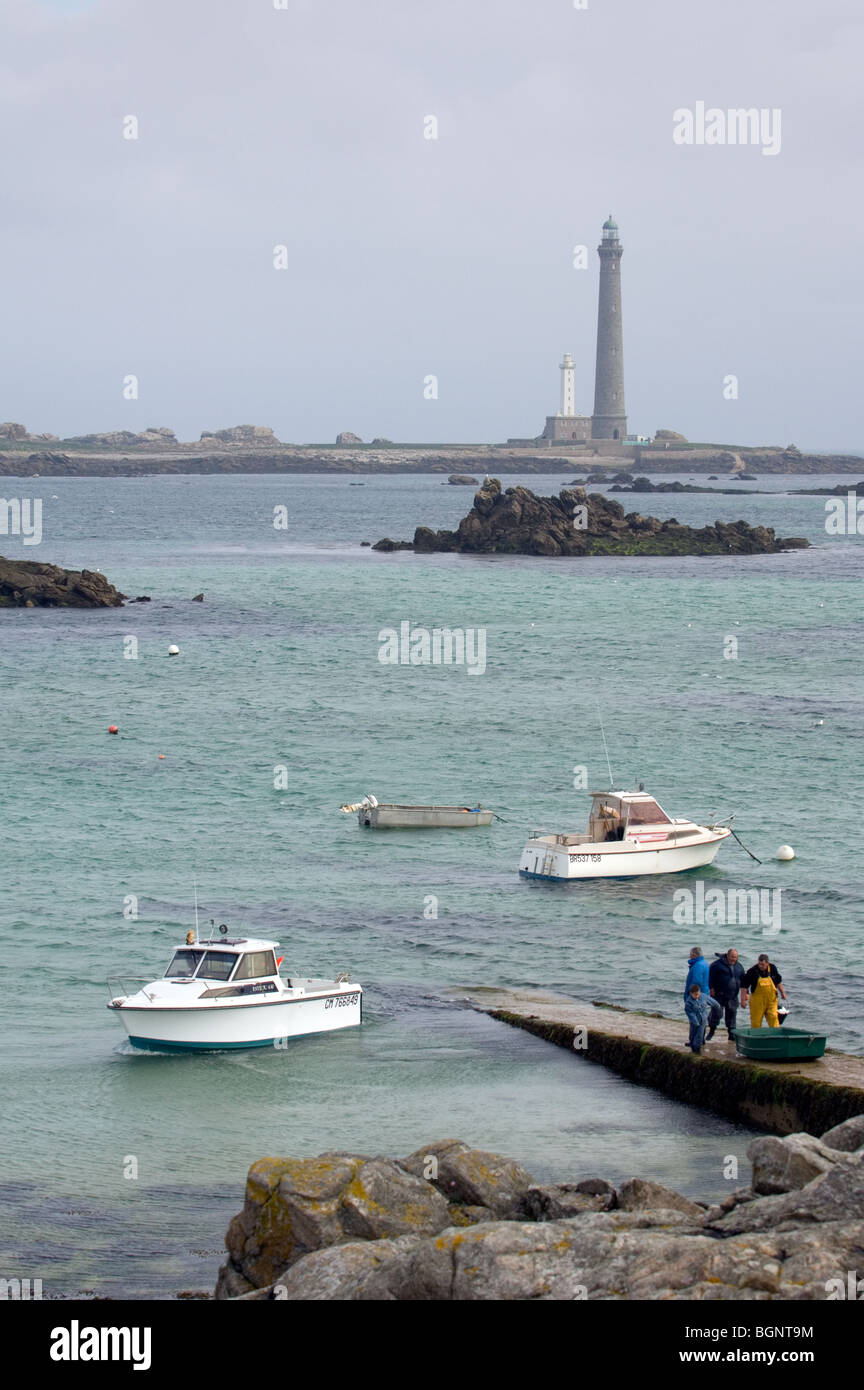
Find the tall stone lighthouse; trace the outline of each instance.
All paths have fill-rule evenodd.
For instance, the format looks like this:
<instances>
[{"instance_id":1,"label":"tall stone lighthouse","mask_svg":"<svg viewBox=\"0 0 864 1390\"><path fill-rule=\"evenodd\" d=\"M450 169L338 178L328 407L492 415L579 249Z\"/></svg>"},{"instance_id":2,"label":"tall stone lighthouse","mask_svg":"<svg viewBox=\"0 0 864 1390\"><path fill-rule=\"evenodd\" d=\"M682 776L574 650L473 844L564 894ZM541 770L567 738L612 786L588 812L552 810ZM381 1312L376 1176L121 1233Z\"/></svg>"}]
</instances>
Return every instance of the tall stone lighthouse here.
<instances>
[{"instance_id":1,"label":"tall stone lighthouse","mask_svg":"<svg viewBox=\"0 0 864 1390\"><path fill-rule=\"evenodd\" d=\"M623 343L620 265L623 249L619 241L617 225L610 214L602 229L602 237L598 250L600 265L595 393L591 435L593 439L622 440L626 437L626 414L623 369Z\"/></svg>"}]
</instances>

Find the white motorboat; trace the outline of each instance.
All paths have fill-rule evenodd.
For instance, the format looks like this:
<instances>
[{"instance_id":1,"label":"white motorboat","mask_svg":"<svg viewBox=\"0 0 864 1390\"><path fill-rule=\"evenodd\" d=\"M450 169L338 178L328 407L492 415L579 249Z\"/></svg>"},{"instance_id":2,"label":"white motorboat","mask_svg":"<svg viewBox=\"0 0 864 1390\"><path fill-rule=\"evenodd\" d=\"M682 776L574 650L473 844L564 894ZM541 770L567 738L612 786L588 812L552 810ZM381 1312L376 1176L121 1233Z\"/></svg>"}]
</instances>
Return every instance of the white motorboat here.
<instances>
[{"instance_id":1,"label":"white motorboat","mask_svg":"<svg viewBox=\"0 0 864 1390\"><path fill-rule=\"evenodd\" d=\"M356 813L361 827L385 829L467 828L477 826L488 826L494 818L494 812L477 804L472 806L414 805L379 803L374 796L368 795L362 802L345 804L340 808L343 813Z\"/></svg>"},{"instance_id":2,"label":"white motorboat","mask_svg":"<svg viewBox=\"0 0 864 1390\"><path fill-rule=\"evenodd\" d=\"M710 864L724 841L733 833L728 826L703 826L682 818L672 819L664 812L655 799L641 789L634 792L615 792L589 793L592 799L587 834L532 834L522 854L519 871L523 877L556 881L598 878L623 878L681 872Z\"/></svg>"},{"instance_id":3,"label":"white motorboat","mask_svg":"<svg viewBox=\"0 0 864 1390\"><path fill-rule=\"evenodd\" d=\"M203 942L191 931L185 944L177 947L163 978L142 984L109 980L110 1001L107 1007L120 1019L134 1047L156 1051L200 1051L272 1046L281 1049L291 1039L360 1025L362 1014L362 988L342 974L333 979L287 977L279 976L278 941L250 938L229 939L225 927L219 928L222 935Z\"/></svg>"}]
</instances>

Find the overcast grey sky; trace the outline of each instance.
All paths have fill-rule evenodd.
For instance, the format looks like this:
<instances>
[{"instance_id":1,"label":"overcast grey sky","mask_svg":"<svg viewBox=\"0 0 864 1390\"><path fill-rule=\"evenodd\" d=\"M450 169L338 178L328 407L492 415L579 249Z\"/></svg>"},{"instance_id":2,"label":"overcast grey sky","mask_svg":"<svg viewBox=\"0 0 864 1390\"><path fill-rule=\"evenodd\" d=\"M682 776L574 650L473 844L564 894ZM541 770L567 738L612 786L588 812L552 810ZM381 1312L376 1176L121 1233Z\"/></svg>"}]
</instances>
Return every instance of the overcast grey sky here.
<instances>
[{"instance_id":1,"label":"overcast grey sky","mask_svg":"<svg viewBox=\"0 0 864 1390\"><path fill-rule=\"evenodd\" d=\"M577 410L592 412L598 232L610 209L621 227L626 391L631 431L677 428L693 439L862 449L861 121L864 12L859 0L587 0L587 9L559 0L1 0L0 98L3 132L1 417L60 434L170 424L182 439L239 422L269 425L286 441L328 441L342 428L404 441L491 440L538 433L557 405L560 354L569 349L577 363ZM676 145L673 111L709 107L781 108L781 151L765 156L759 145ZM589 269L573 269L573 246L589 246ZM123 378L139 377L139 400L123 400ZM273 269L273 246L287 246L288 269ZM438 377L438 400L423 399L426 374ZM738 376L738 400L723 398L726 375ZM125 116L138 118L138 140L123 139ZM438 118L438 139L423 138L427 115Z\"/></svg>"}]
</instances>

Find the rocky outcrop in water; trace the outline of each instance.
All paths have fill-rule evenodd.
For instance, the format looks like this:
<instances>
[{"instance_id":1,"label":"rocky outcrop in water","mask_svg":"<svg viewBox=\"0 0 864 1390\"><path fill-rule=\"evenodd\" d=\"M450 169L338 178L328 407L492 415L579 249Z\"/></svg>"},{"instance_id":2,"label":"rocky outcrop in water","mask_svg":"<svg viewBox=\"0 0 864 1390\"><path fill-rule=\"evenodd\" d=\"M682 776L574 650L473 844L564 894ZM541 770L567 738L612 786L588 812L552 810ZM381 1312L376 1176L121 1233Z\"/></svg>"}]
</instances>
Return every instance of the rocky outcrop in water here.
<instances>
[{"instance_id":1,"label":"rocky outcrop in water","mask_svg":"<svg viewBox=\"0 0 864 1390\"><path fill-rule=\"evenodd\" d=\"M679 523L675 517L664 521L635 512L626 514L621 504L596 493L587 494L582 488L563 489L557 497L539 497L525 487L502 489L499 479L488 479L476 494L473 507L455 532L417 527L413 542L379 541L374 548L382 551L412 547L418 553L441 552L519 554L541 556L633 555L715 555L771 553L809 545L805 538L776 538L773 528L751 526L742 520L695 528Z\"/></svg>"},{"instance_id":2,"label":"rocky outcrop in water","mask_svg":"<svg viewBox=\"0 0 864 1390\"><path fill-rule=\"evenodd\" d=\"M100 574L84 570L76 572L53 565L27 561L9 560L0 556L0 606L29 607L121 607L124 596Z\"/></svg>"},{"instance_id":3,"label":"rocky outcrop in water","mask_svg":"<svg viewBox=\"0 0 864 1390\"><path fill-rule=\"evenodd\" d=\"M314 1159L262 1159L249 1170L244 1210L231 1223L226 1240L229 1257L220 1272L215 1298L300 1301L657 1300L825 1300L843 1296L848 1271L858 1269L864 1238L864 1146L864 1116L858 1116L818 1139L807 1134L756 1139L750 1148L754 1185L732 1191L710 1208L654 1182L633 1178L616 1186L598 1177L560 1184L538 1184L519 1163L451 1139L432 1143L401 1160L331 1152Z\"/></svg>"},{"instance_id":4,"label":"rocky outcrop in water","mask_svg":"<svg viewBox=\"0 0 864 1390\"><path fill-rule=\"evenodd\" d=\"M646 477L641 476L622 481L618 480L608 489L610 493L701 493L707 494L740 496L752 494L743 494L740 487L725 489L716 489L689 483L683 483L677 480L668 482L653 483ZM742 480L756 480L754 476L740 473L736 476ZM708 475L716 479L716 475Z\"/></svg>"},{"instance_id":5,"label":"rocky outcrop in water","mask_svg":"<svg viewBox=\"0 0 864 1390\"><path fill-rule=\"evenodd\" d=\"M794 489L794 495L813 496L846 496L849 492L864 495L864 479L856 483L852 481L832 487L828 487L808 489Z\"/></svg>"}]
</instances>

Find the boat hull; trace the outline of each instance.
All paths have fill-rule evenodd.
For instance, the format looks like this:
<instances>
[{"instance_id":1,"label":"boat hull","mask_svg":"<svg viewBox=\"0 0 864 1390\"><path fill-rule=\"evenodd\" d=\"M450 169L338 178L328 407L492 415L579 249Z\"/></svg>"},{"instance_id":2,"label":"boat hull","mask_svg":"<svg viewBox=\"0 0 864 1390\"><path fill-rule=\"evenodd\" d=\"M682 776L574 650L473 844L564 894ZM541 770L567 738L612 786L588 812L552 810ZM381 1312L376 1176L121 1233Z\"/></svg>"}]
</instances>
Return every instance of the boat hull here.
<instances>
[{"instance_id":1,"label":"boat hull","mask_svg":"<svg viewBox=\"0 0 864 1390\"><path fill-rule=\"evenodd\" d=\"M626 842L609 845L588 844L576 847L568 846L550 848L537 842L529 842L523 854L519 870L521 877L560 882L600 878L625 878L679 873L711 864L728 832L706 833L706 838L689 844L659 847L648 843L631 846Z\"/></svg>"},{"instance_id":2,"label":"boat hull","mask_svg":"<svg viewBox=\"0 0 864 1390\"><path fill-rule=\"evenodd\" d=\"M362 808L358 813L358 821L361 827L379 829L467 828L490 825L495 814L490 810L464 810L458 807L420 807L379 805L373 808Z\"/></svg>"},{"instance_id":3,"label":"boat hull","mask_svg":"<svg viewBox=\"0 0 864 1390\"><path fill-rule=\"evenodd\" d=\"M113 1005L114 1010L126 1030L132 1045L139 1049L174 1051L207 1051L270 1046L280 1049L293 1039L358 1026L362 1020L362 989L242 1005L225 1001L194 1007Z\"/></svg>"}]
</instances>

